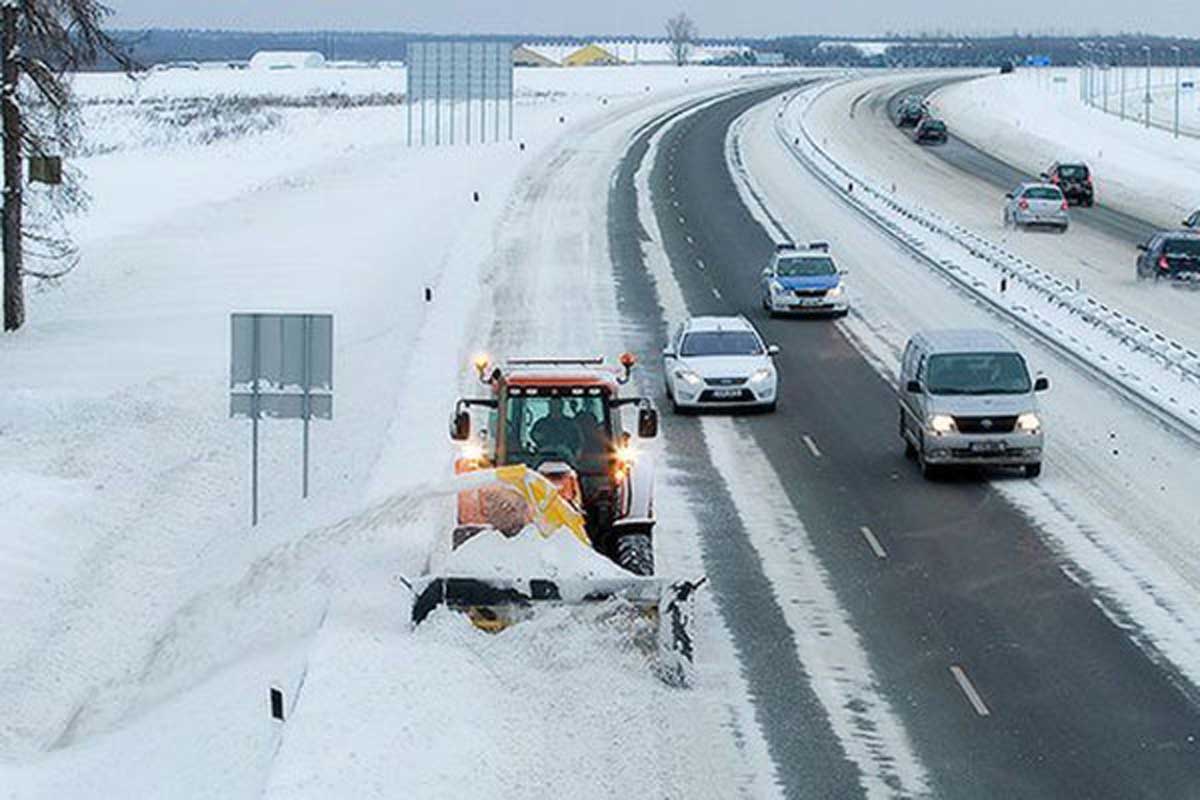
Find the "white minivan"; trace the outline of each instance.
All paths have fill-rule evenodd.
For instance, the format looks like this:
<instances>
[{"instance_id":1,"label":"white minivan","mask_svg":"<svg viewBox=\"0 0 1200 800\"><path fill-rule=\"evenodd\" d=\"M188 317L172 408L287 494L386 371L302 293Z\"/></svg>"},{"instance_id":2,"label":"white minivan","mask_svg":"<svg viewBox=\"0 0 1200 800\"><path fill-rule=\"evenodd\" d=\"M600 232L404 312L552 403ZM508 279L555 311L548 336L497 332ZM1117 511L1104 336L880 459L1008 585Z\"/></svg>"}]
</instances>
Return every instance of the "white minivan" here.
<instances>
[{"instance_id":1,"label":"white minivan","mask_svg":"<svg viewBox=\"0 0 1200 800\"><path fill-rule=\"evenodd\" d=\"M903 355L900 378L899 431L908 457L917 459L926 478L934 477L942 468L958 465L1020 467L1029 478L1040 475L1045 436L1035 394L1050 388L1047 377L1032 379L1023 356L1009 340L997 333L984 330L947 330L916 333L909 341Z\"/></svg>"}]
</instances>

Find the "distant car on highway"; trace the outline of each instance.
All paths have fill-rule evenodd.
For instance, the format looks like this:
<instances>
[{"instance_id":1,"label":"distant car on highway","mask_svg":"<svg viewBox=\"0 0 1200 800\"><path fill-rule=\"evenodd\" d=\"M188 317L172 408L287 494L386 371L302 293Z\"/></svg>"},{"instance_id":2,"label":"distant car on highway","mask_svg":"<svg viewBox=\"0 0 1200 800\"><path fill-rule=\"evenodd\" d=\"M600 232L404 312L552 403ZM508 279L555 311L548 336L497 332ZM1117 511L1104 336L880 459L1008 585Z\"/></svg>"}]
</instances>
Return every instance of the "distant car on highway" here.
<instances>
[{"instance_id":1,"label":"distant car on highway","mask_svg":"<svg viewBox=\"0 0 1200 800\"><path fill-rule=\"evenodd\" d=\"M1157 232L1147 243L1137 246L1141 252L1137 261L1137 279L1167 279L1187 283L1192 286L1200 288L1200 232L1191 230Z\"/></svg>"},{"instance_id":2,"label":"distant car on highway","mask_svg":"<svg viewBox=\"0 0 1200 800\"><path fill-rule=\"evenodd\" d=\"M904 97L898 104L896 114L896 125L903 128L915 126L927 114L927 108L924 97L917 94L911 94Z\"/></svg>"},{"instance_id":3,"label":"distant car on highway","mask_svg":"<svg viewBox=\"0 0 1200 800\"><path fill-rule=\"evenodd\" d=\"M987 466L1021 468L1030 479L1040 474L1045 436L1035 394L1050 388L1047 377L1031 379L1025 360L1013 344L999 333L983 330L945 330L916 333L907 343L901 362L899 410L899 430L907 457L917 460L926 479L951 466Z\"/></svg>"},{"instance_id":4,"label":"distant car on highway","mask_svg":"<svg viewBox=\"0 0 1200 800\"><path fill-rule=\"evenodd\" d=\"M1082 163L1060 163L1056 162L1049 167L1041 175L1042 180L1058 186L1066 199L1089 207L1094 204L1094 187L1091 172L1087 165Z\"/></svg>"},{"instance_id":5,"label":"distant car on highway","mask_svg":"<svg viewBox=\"0 0 1200 800\"><path fill-rule=\"evenodd\" d=\"M919 144L938 144L945 143L948 138L947 127L943 121L926 115L916 126L913 135L913 140Z\"/></svg>"},{"instance_id":6,"label":"distant car on highway","mask_svg":"<svg viewBox=\"0 0 1200 800\"><path fill-rule=\"evenodd\" d=\"M1025 226L1041 225L1055 228L1062 232L1067 231L1069 224L1068 203L1061 190L1053 184L1037 183L1023 183L1005 195L1004 225Z\"/></svg>"},{"instance_id":7,"label":"distant car on highway","mask_svg":"<svg viewBox=\"0 0 1200 800\"><path fill-rule=\"evenodd\" d=\"M804 250L790 244L779 245L761 276L762 307L772 315L788 313L797 314L822 314L845 316L850 308L842 273L836 266L826 242L812 242Z\"/></svg>"},{"instance_id":8,"label":"distant car on highway","mask_svg":"<svg viewBox=\"0 0 1200 800\"><path fill-rule=\"evenodd\" d=\"M750 408L774 412L777 402L778 376L772 359L779 351L778 346L765 344L755 327L744 316L695 316L678 327L663 353L665 389L676 413L694 410Z\"/></svg>"},{"instance_id":9,"label":"distant car on highway","mask_svg":"<svg viewBox=\"0 0 1200 800\"><path fill-rule=\"evenodd\" d=\"M1014 73L1015 69L1015 64L1011 61L1005 61L1000 64L999 70L1000 74L1010 74Z\"/></svg>"}]
</instances>

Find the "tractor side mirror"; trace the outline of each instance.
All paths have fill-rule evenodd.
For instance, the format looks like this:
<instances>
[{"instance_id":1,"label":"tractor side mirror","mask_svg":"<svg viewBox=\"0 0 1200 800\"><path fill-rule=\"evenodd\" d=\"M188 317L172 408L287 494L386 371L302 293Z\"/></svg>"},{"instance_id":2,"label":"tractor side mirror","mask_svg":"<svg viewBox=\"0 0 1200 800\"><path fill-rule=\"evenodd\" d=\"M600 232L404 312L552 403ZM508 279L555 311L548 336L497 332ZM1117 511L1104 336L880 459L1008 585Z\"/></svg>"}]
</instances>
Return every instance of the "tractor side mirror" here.
<instances>
[{"instance_id":1,"label":"tractor side mirror","mask_svg":"<svg viewBox=\"0 0 1200 800\"><path fill-rule=\"evenodd\" d=\"M1039 177L1043 180L1048 180L1050 176L1047 172L1042 172Z\"/></svg>"},{"instance_id":2,"label":"tractor side mirror","mask_svg":"<svg viewBox=\"0 0 1200 800\"><path fill-rule=\"evenodd\" d=\"M455 441L465 441L470 437L471 425L469 412L465 410L458 410L454 414L451 420L450 433L451 438Z\"/></svg>"},{"instance_id":3,"label":"tractor side mirror","mask_svg":"<svg viewBox=\"0 0 1200 800\"><path fill-rule=\"evenodd\" d=\"M906 385L906 391L910 393L921 393L921 386L919 381L915 380L909 380Z\"/></svg>"},{"instance_id":4,"label":"tractor side mirror","mask_svg":"<svg viewBox=\"0 0 1200 800\"><path fill-rule=\"evenodd\" d=\"M1034 383L1034 392L1042 392L1048 390L1050 387L1050 383L1047 377L1037 377Z\"/></svg>"},{"instance_id":5,"label":"tractor side mirror","mask_svg":"<svg viewBox=\"0 0 1200 800\"><path fill-rule=\"evenodd\" d=\"M657 437L659 422L658 413L656 409L647 406L639 409L638 414L638 438L649 439Z\"/></svg>"}]
</instances>

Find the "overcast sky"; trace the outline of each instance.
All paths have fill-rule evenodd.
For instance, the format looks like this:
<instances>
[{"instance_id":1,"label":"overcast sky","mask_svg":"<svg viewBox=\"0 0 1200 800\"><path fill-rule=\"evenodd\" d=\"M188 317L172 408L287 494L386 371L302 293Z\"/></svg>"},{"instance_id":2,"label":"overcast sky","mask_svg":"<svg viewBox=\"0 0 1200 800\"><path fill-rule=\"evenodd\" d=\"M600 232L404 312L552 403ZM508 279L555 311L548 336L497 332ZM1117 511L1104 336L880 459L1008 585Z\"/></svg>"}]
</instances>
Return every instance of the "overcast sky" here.
<instances>
[{"instance_id":1,"label":"overcast sky","mask_svg":"<svg viewBox=\"0 0 1200 800\"><path fill-rule=\"evenodd\" d=\"M684 9L697 21L702 36L768 36L805 33L878 34L889 31L918 32L1010 33L1014 31L1082 33L1137 31L1195 36L1200 30L1200 18L1193 3L1182 0L1146 0L1140 3L1110 0L906 0L654 0L346 0L106 0L116 12L115 27L185 27L260 30L384 30L441 33L639 34L660 35L664 18Z\"/></svg>"}]
</instances>

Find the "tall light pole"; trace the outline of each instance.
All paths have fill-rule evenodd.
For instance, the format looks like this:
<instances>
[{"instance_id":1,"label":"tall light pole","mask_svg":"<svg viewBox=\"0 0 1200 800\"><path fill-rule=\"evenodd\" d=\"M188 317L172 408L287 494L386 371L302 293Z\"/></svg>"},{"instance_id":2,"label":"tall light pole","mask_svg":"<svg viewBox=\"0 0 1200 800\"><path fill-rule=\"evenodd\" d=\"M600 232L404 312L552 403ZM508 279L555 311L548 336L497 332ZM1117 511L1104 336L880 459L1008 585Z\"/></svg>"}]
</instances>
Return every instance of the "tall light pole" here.
<instances>
[{"instance_id":1,"label":"tall light pole","mask_svg":"<svg viewBox=\"0 0 1200 800\"><path fill-rule=\"evenodd\" d=\"M1148 130L1151 125L1151 106L1152 102L1151 91L1151 48L1147 45L1143 45L1141 49L1145 52L1146 60L1145 91L1144 97L1145 115L1145 126Z\"/></svg>"},{"instance_id":2,"label":"tall light pole","mask_svg":"<svg viewBox=\"0 0 1200 800\"><path fill-rule=\"evenodd\" d=\"M1120 73L1120 119L1124 122L1126 109L1125 106L1126 82L1125 55L1126 45L1122 43L1117 44L1118 54L1118 61Z\"/></svg>"},{"instance_id":3,"label":"tall light pole","mask_svg":"<svg viewBox=\"0 0 1200 800\"><path fill-rule=\"evenodd\" d=\"M1108 114L1109 80L1109 66L1111 60L1107 43L1101 45L1101 71L1103 98L1102 103L1104 113Z\"/></svg>"},{"instance_id":4,"label":"tall light pole","mask_svg":"<svg viewBox=\"0 0 1200 800\"><path fill-rule=\"evenodd\" d=\"M1178 139L1179 135L1180 113L1180 77L1181 55L1181 48L1176 45L1171 47L1175 56L1174 100L1174 138Z\"/></svg>"}]
</instances>

